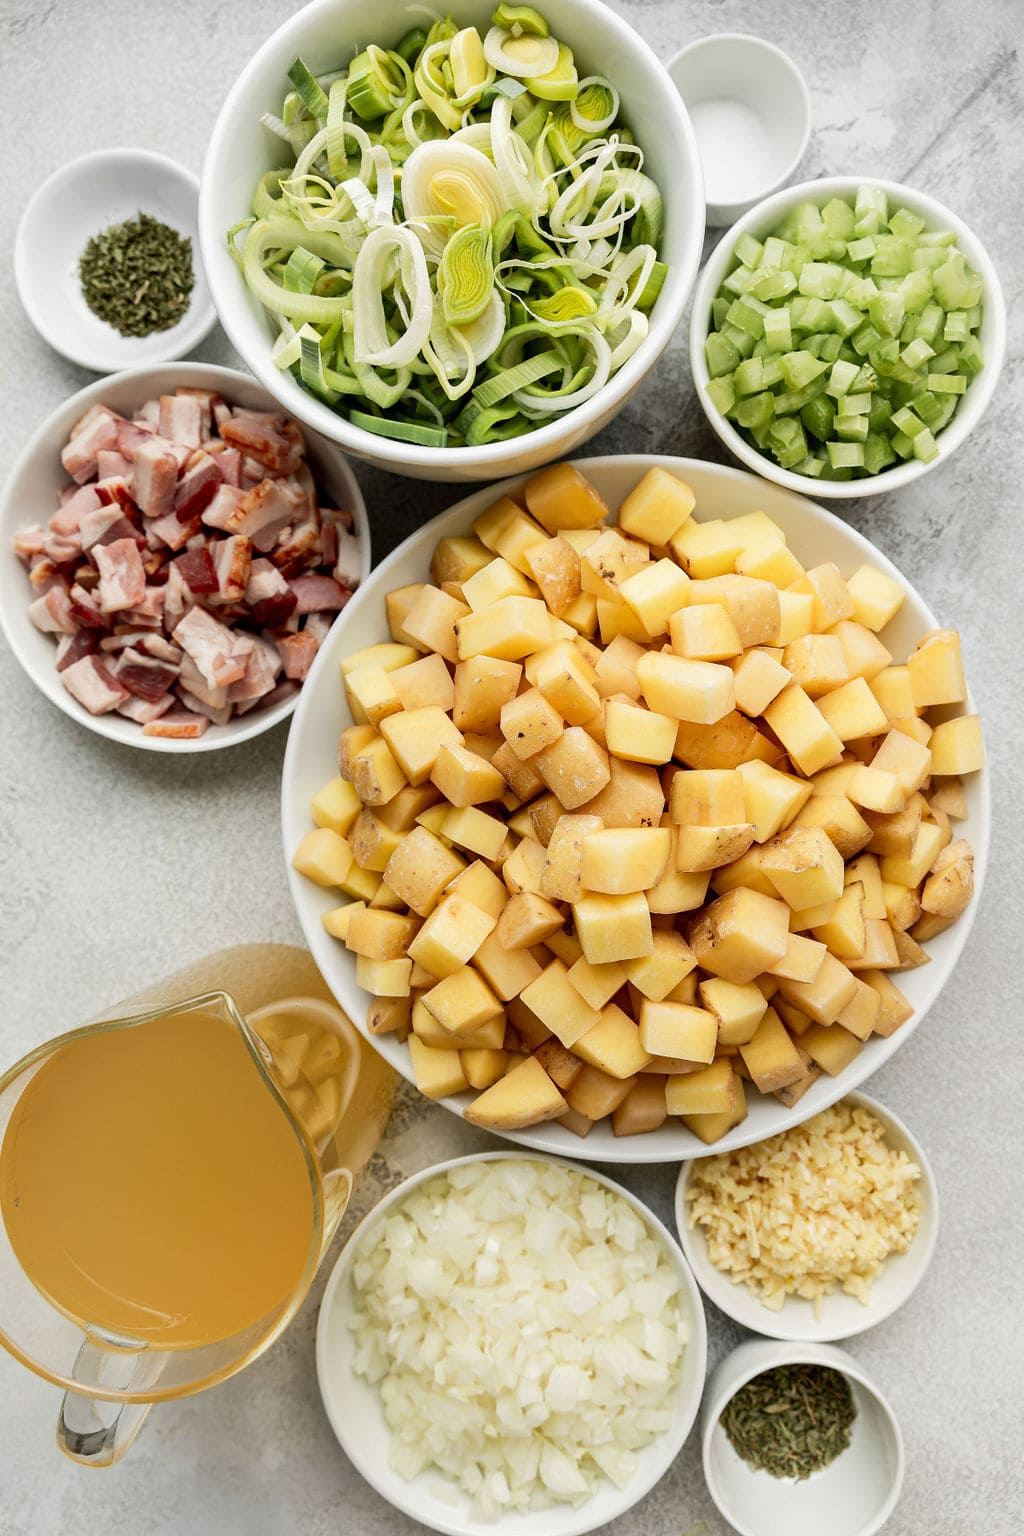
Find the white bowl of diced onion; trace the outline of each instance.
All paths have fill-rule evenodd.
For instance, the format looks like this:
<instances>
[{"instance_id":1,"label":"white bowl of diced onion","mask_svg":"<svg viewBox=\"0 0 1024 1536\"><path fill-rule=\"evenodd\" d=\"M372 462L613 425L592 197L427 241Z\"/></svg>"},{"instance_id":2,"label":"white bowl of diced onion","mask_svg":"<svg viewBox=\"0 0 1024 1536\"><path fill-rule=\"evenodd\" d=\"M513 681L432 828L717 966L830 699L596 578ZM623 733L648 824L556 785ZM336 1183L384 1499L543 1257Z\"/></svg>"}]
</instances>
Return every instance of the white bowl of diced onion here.
<instances>
[{"instance_id":1,"label":"white bowl of diced onion","mask_svg":"<svg viewBox=\"0 0 1024 1536\"><path fill-rule=\"evenodd\" d=\"M520 498L523 481L518 478L478 491L418 530L376 568L334 626L304 686L291 730L282 781L282 826L292 898L310 950L339 1003L380 1053L411 1082L415 1081L408 1049L395 1034L370 1034L364 1026L370 999L356 981L356 957L324 929L321 916L337 904L337 892L314 884L291 867L290 857L309 828L312 797L337 773L338 731L351 724L339 678L339 662L358 648L389 638L384 599L390 590L427 579L430 557L439 539L469 533L474 520L503 493ZM846 577L866 562L906 588L905 603L882 635L894 657L905 658L922 635L939 626L930 608L892 563L860 533L815 503L735 468L668 456L624 455L574 461L612 509L617 507L645 472L656 465L688 482L696 497L696 519L737 517L758 508L777 523L797 557L807 565L832 561ZM790 1109L774 1098L751 1093L747 1117L712 1146L715 1152L743 1146L797 1125L860 1085L898 1050L937 1000L960 957L978 907L978 894L956 924L929 942L931 963L899 974L899 984L915 1013L890 1037L872 1036L852 1063L836 1077L823 1073ZM608 1119L596 1123L584 1140L554 1121L501 1134L520 1145L594 1162L670 1162L707 1155L708 1149L681 1121L670 1117L657 1131L617 1138ZM990 788L986 770L965 777L968 815L958 828L974 850L976 891L980 892L987 862L990 832ZM464 1094L438 1100L460 1117L471 1096Z\"/></svg>"},{"instance_id":2,"label":"white bowl of diced onion","mask_svg":"<svg viewBox=\"0 0 1024 1536\"><path fill-rule=\"evenodd\" d=\"M317 1335L317 1373L324 1406L336 1437L358 1471L384 1499L421 1524L452 1536L581 1536L620 1517L640 1500L669 1469L691 1432L702 1396L706 1365L706 1325L700 1292L675 1240L665 1227L637 1197L599 1172L564 1160L510 1151L482 1153L435 1164L401 1183L368 1214L350 1236L330 1276L320 1311ZM664 1412L671 1424L636 1453L632 1474L618 1486L591 1464L586 1476L592 1488L574 1499L554 1499L548 1507L520 1512L507 1507L484 1517L454 1480L429 1467L410 1479L392 1465L393 1434L386 1420L380 1390L355 1369L362 1334L352 1328L359 1307L355 1271L377 1235L415 1192L439 1176L494 1162L540 1165L540 1171L572 1170L622 1202L643 1221L659 1250L658 1265L665 1264L678 1283L676 1303L687 1338L674 1383L667 1369ZM388 1258L387 1282L395 1287L394 1305L398 1310L409 1305L407 1278L397 1251ZM627 1274L609 1279L608 1294L618 1292L617 1310L627 1319L630 1281ZM422 1308L424 1335L437 1328L429 1307ZM476 1218L467 1201L465 1217L471 1239ZM529 1297L542 1291L546 1278L539 1270ZM485 1282L495 1284L496 1305L504 1282L497 1273ZM450 1343L466 1345L469 1324ZM488 1249L481 1225L481 1253L486 1263ZM606 1446L612 1456L616 1437L611 1430ZM609 1246L619 1251L609 1226ZM634 1235L618 1233L627 1245ZM431 1339L431 1347L443 1348L441 1341ZM557 1306L556 1286L549 1300ZM524 1474L524 1488L535 1479ZM523 1193L523 1210L532 1195Z\"/></svg>"}]
</instances>

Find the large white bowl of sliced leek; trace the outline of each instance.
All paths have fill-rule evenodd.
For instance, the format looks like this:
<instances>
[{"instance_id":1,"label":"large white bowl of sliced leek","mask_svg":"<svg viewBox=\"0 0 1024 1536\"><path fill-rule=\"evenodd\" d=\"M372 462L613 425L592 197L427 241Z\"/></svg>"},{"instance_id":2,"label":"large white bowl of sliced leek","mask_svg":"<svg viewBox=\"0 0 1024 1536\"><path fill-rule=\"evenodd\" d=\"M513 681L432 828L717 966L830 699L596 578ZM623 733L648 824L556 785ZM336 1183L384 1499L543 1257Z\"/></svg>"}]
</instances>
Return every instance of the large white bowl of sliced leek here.
<instances>
[{"instance_id":1,"label":"large white bowl of sliced leek","mask_svg":"<svg viewBox=\"0 0 1024 1536\"><path fill-rule=\"evenodd\" d=\"M616 945L618 924L605 921L618 907L561 904L569 923L532 951L538 973L552 984L526 988L524 999L494 1006L515 1024L497 1046L512 1048L506 1057L470 1054L494 1045L495 1025L458 1031L451 1044L422 1009L433 979L421 969L376 970L325 928L344 933L350 917L345 905L358 897L408 913L405 903L377 890L377 877L353 865L338 889L289 867L292 893L306 940L338 1000L395 1068L452 1111L526 1146L596 1161L671 1161L749 1144L800 1123L869 1078L911 1034L938 996L959 958L972 923L988 855L990 804L979 731L970 697L908 716L910 676L904 665L923 637L939 629L939 620L889 561L856 531L810 501L733 468L669 457L621 456L578 461L576 466L610 510L608 522L645 475L661 485L658 494L633 496L626 518L633 540L641 527L657 540L657 523L686 513L690 499L676 481L692 490L693 513L671 539L677 560L689 565L693 583L683 607L719 606L716 625L728 614L750 635L741 605L695 583L722 573L760 571L798 589L778 603L783 624L798 628L812 592L819 628L838 611L854 612L826 644L793 641L783 656L817 700L792 681L758 714L745 684L724 677L728 656L700 678L741 693L751 716L731 708L715 728L680 728L672 759L676 767L721 770L728 776L717 784L734 796L740 773L743 807L727 819L755 824L755 838L737 863L732 842L731 869L713 871L705 899L691 873L644 896L655 913L653 938L662 964L656 975L623 959L627 974L598 970L596 978L578 967L566 981L583 944L587 961ZM552 521L542 477L532 482L511 480L472 495L415 533L375 570L335 625L305 685L292 726L283 775L283 830L286 855L290 861L312 828L310 804L320 794L318 822L329 830L333 815L321 792L339 772L339 733L353 723L338 668L357 650L390 639L385 599L398 589L430 581L430 563L440 540L472 535L474 522L504 496ZM913 663L918 697L958 693L958 638L944 630ZM624 819L599 798L595 804L572 805L573 814L607 813L597 844L583 848L588 870L607 869L621 850L610 834ZM694 812L692 791L708 782L684 771L669 788L668 811L680 821L721 825L725 817ZM823 902L820 886L800 866L793 824L810 828L826 888L835 889L837 843L843 894ZM619 725L611 758L618 780L633 772L648 815L665 768L649 767L636 778L635 766L613 760L632 750ZM810 795L783 815L781 847L769 822L762 788L801 796L793 782L818 772ZM801 739L809 723L822 739L825 716L841 735L841 760L835 768L820 769L821 753ZM394 991L416 982L412 1052L405 1036L410 1013L400 997L374 1007L356 977ZM499 540L519 563L533 533L513 509L510 536ZM699 619L678 621L671 645L707 650ZM855 845L858 820L868 819L874 848L887 836L898 852L877 857ZM446 837L435 807L426 816L456 860L453 871L474 860L474 854ZM335 832L353 833L348 785L336 801ZM878 813L866 805L880 789L890 796L894 779L901 781L898 806ZM564 733L593 761L594 721L586 738L578 726ZM494 569L466 595L491 594L485 609L496 611ZM565 741L531 760L552 776ZM516 825L538 842L551 832L540 805L540 839L529 815ZM595 1015L580 1036L580 981ZM506 875L531 863L541 868L541 854L527 846ZM380 721L383 735L398 743L401 714ZM921 778L932 760L922 754L926 738L943 773ZM656 685L651 684L638 703L660 713ZM602 707L606 734L628 698L612 713L605 697ZM662 632L644 647L651 656L662 651L669 637ZM887 676L872 689L857 680L866 670L877 678L880 666ZM499 915L494 935L507 937L512 913ZM764 641L753 649L777 664L782 658ZM607 667L596 651L588 652L600 680ZM830 656L840 674L830 678L820 670ZM818 834L824 823L832 827L836 842L827 833L828 852ZM485 810L507 818L515 812L494 803ZM687 1041L688 1056L667 1048L675 1040ZM805 764L806 772L782 751L784 742ZM764 760L764 767L736 766L744 757ZM708 830L701 828L686 840L708 843ZM702 916L718 892L713 924ZM470 987L489 968L480 957ZM771 863L776 880L768 880L758 860ZM509 877L502 900L523 883ZM673 856L678 860L681 831L673 832ZM924 800L906 788L917 776ZM338 840L326 852L350 857ZM907 726L891 741L894 717ZM603 618L614 625L616 596ZM463 639L483 622L474 613ZM506 1074L488 1088L484 1078L500 1071ZM756 670L770 680L771 669L761 660ZM791 776L782 785L764 769ZM750 967L751 944L763 961ZM479 901L485 877L474 873ZM655 802L653 823L656 828L663 812ZM754 592L748 584L734 584L732 591ZM828 807L812 803L828 791ZM412 937L412 959L423 949ZM637 808L627 795L624 802L628 814ZM612 982L622 990L602 998ZM652 668L662 675L666 662L656 661ZM663 986L679 975L668 997ZM842 665L854 675L841 682ZM967 715L962 726L944 723ZM416 916L405 932L416 935ZM322 881L331 871L313 868ZM628 719L648 726L640 713ZM398 659L416 660L415 649ZM655 541L654 556L667 556ZM602 924L591 924L599 907Z\"/></svg>"}]
</instances>

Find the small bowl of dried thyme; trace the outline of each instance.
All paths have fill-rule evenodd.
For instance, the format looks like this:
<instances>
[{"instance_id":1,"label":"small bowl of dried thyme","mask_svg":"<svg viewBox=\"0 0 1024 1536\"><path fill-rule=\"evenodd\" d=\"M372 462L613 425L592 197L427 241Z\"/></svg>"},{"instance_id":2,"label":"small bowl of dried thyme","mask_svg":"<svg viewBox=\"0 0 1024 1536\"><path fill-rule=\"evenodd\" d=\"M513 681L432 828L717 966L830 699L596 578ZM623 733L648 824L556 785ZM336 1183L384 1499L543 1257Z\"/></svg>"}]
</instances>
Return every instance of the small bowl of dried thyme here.
<instances>
[{"instance_id":1,"label":"small bowl of dried thyme","mask_svg":"<svg viewBox=\"0 0 1024 1536\"><path fill-rule=\"evenodd\" d=\"M904 1471L902 1434L889 1404L851 1355L831 1345L752 1340L739 1346L718 1365L707 1386L702 1411L702 1458L707 1486L722 1515L744 1536L874 1536L890 1517L900 1495Z\"/></svg>"},{"instance_id":2,"label":"small bowl of dried thyme","mask_svg":"<svg viewBox=\"0 0 1024 1536\"><path fill-rule=\"evenodd\" d=\"M200 258L197 233L198 180L190 171L160 153L126 148L96 151L69 163L38 187L25 208L16 236L14 259L16 285L26 313L44 340L70 359L93 372L106 373L178 359L194 349L207 335L216 317Z\"/></svg>"}]
</instances>

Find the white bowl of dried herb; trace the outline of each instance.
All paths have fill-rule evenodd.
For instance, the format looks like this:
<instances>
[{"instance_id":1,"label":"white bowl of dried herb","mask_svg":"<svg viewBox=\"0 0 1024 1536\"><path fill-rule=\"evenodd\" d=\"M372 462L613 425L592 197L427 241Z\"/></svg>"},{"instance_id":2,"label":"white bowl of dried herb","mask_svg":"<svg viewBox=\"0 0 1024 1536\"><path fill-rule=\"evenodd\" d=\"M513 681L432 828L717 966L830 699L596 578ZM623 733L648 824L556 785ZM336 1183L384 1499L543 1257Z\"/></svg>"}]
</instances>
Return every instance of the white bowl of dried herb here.
<instances>
[{"instance_id":1,"label":"white bowl of dried herb","mask_svg":"<svg viewBox=\"0 0 1024 1536\"><path fill-rule=\"evenodd\" d=\"M216 318L198 249L198 180L190 171L164 155L139 149L120 148L94 152L65 165L39 187L26 206L16 236L14 261L17 290L30 321L50 345L83 367L103 374L184 357L204 339Z\"/></svg>"},{"instance_id":2,"label":"white bowl of dried herb","mask_svg":"<svg viewBox=\"0 0 1024 1536\"><path fill-rule=\"evenodd\" d=\"M874 1536L890 1517L899 1497L905 1472L902 1435L890 1405L851 1355L833 1346L757 1340L742 1344L721 1362L710 1379L702 1411L702 1457L707 1486L720 1512L742 1536Z\"/></svg>"}]
</instances>

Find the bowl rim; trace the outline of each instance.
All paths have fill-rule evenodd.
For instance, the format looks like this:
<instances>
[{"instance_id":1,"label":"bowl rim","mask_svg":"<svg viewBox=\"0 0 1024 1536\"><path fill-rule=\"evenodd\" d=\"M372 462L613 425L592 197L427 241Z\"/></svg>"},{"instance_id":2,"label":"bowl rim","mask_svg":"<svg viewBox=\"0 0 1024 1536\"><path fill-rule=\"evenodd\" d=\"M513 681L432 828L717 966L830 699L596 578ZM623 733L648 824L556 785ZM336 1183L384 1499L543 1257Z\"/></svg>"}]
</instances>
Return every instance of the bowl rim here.
<instances>
[{"instance_id":1,"label":"bowl rim","mask_svg":"<svg viewBox=\"0 0 1024 1536\"><path fill-rule=\"evenodd\" d=\"M888 1494L876 1515L858 1530L857 1536L874 1536L890 1517L901 1495L905 1472L905 1447L899 1421L888 1399L857 1360L847 1352L825 1341L778 1340L766 1338L747 1339L731 1351L716 1366L705 1391L702 1414L701 1449L702 1468L707 1489L720 1513L740 1536L763 1536L738 1522L724 1493L722 1484L712 1471L711 1448L722 1411L742 1387L759 1375L783 1365L809 1363L829 1366L856 1383L871 1397L880 1410L894 1455L895 1465ZM743 1355L747 1363L740 1366L737 1357Z\"/></svg>"},{"instance_id":2,"label":"bowl rim","mask_svg":"<svg viewBox=\"0 0 1024 1536\"><path fill-rule=\"evenodd\" d=\"M283 38L298 39L311 21L339 11L339 0L314 0L284 20L250 57L230 89L210 133L199 188L199 242L217 318L246 365L269 393L301 420L357 456L388 464L394 474L413 473L416 467L489 477L501 473L530 449L538 463L551 461L564 449L565 434L622 407L649 372L681 325L701 261L704 229L705 199L702 168L694 131L685 104L652 47L638 31L601 0L584 0L580 8L609 31L618 47L636 51L663 97L668 119L666 129L680 153L688 159L693 172L692 207L678 209L686 258L675 265L675 279L652 308L649 333L634 353L590 400L522 437L473 447L428 448L384 437L361 429L300 389L306 414L285 391L282 373L272 362L269 338L256 356L250 356L238 315L251 296L240 285L239 272L206 255L219 252L224 238L223 222L215 198L214 170L226 142L233 136L240 103L255 76L281 47Z\"/></svg>"},{"instance_id":3,"label":"bowl rim","mask_svg":"<svg viewBox=\"0 0 1024 1536\"><path fill-rule=\"evenodd\" d=\"M709 1262L703 1238L688 1224L685 1197L693 1168L701 1159L689 1159L681 1165L674 1192L676 1230L683 1253L705 1297L730 1319L764 1339L791 1344L830 1344L860 1335L890 1318L913 1296L929 1269L937 1242L941 1215L938 1185L931 1164L918 1138L887 1105L855 1088L837 1100L870 1110L882 1124L887 1141L892 1133L907 1143L921 1171L919 1186L923 1216L928 1215L927 1231L917 1230L908 1250L916 1253L917 1270L910 1273L901 1291L877 1308L870 1300L851 1324L824 1332L807 1333L798 1319L814 1324L813 1302L789 1298L800 1303L796 1322L782 1323L783 1313L761 1307L755 1316L765 1315L764 1328L751 1321L751 1306L758 1307L757 1298L742 1285L735 1285ZM741 1305L731 1305L733 1296L740 1298ZM713 1146L706 1155L716 1155Z\"/></svg>"},{"instance_id":4,"label":"bowl rim","mask_svg":"<svg viewBox=\"0 0 1024 1536\"><path fill-rule=\"evenodd\" d=\"M51 322L51 312L42 310L33 303L27 269L32 255L28 232L31 224L54 194L69 180L101 164L128 163L146 165L159 172L165 180L182 182L190 192L198 227L199 179L195 173L165 153L134 146L111 146L90 151L58 167L36 189L24 207L15 232L13 263L16 289L24 312L37 332L51 348L88 371L105 375L112 372L106 360L97 363L95 355L76 345L62 329ZM209 280L205 280L206 302L197 307L193 303L175 326L160 334L167 339L167 352L154 352L144 361L117 372L164 365L193 350L205 339L218 319ZM110 348L133 341L112 330ZM193 259L201 265L201 252L194 248Z\"/></svg>"},{"instance_id":5,"label":"bowl rim","mask_svg":"<svg viewBox=\"0 0 1024 1536\"><path fill-rule=\"evenodd\" d=\"M823 1079L825 1099L802 1111L794 1108L771 1135L789 1129L853 1091L884 1065L918 1026L941 994L962 953L978 913L991 842L991 779L986 768L978 774L977 826L972 825L976 895L951 931L955 936L946 976L935 995L883 1044L884 1053L876 1063L867 1067L860 1057L836 1078ZM384 633L383 595L393 583L390 573L412 554L427 551L432 540L469 525L468 504L516 493L528 477L524 473L476 489L415 530L380 563L350 605L346 625L363 602L381 602L378 638ZM281 830L286 872L295 912L312 953L326 941L320 920L307 921L304 878L291 865L289 850L298 844L289 820L295 813L292 786L307 712L312 709L313 686L300 693L284 757L281 785ZM657 465L685 478L694 471L744 484L753 494L763 479L735 466L665 454L617 454L567 459L585 474L627 466L638 475ZM920 605L929 629L940 625L925 600L882 550L871 544L860 530L804 495L778 487L775 494L794 499L840 531L840 535L909 590ZM710 1155L691 1135L694 1148L663 1150L638 1144L622 1149L607 1147L592 1151L587 1140L571 1151L582 1162L664 1163ZM750 1129L746 1135L739 1126L715 1150L735 1149L764 1138L765 1133ZM380 1039L367 1033L364 1006L356 1008L335 993L369 1043L380 1050ZM545 1132L543 1126L501 1133L505 1140L536 1149L536 1134ZM416 1082L405 1052L392 1065L410 1083ZM435 1100L461 1120L463 1106L455 1096ZM327 647L315 660L307 682L317 683L317 669L327 666ZM965 708L974 713L974 698L969 690ZM634 1137L625 1139L639 1144L654 1138ZM324 979L334 993L331 976L324 970ZM565 1155L559 1147L551 1150L553 1155ZM369 994L359 993L364 1004Z\"/></svg>"},{"instance_id":6,"label":"bowl rim","mask_svg":"<svg viewBox=\"0 0 1024 1536\"><path fill-rule=\"evenodd\" d=\"M949 460L985 414L1001 376L1007 341L1006 302L996 268L982 241L960 216L926 191L873 175L845 175L814 178L782 189L759 201L727 229L710 253L694 287L688 339L689 360L695 393L709 424L730 452L756 473L789 490L828 500L853 500L898 489ZM966 257L983 278L985 318L990 324L985 365L966 391L961 405L939 436L941 452L928 463L913 459L859 480L829 481L799 475L780 466L751 446L707 397L708 370L703 345L709 330L711 301L722 280L737 239L763 223L774 223L782 212L799 201L825 201L828 197L854 191L862 185L873 185L912 209L916 204L931 223L954 229Z\"/></svg>"},{"instance_id":7,"label":"bowl rim","mask_svg":"<svg viewBox=\"0 0 1024 1536\"><path fill-rule=\"evenodd\" d=\"M238 747L291 716L303 689L269 709L237 718L239 728L224 738L221 727L214 725L196 740L183 740L144 736L141 727L121 716L91 715L60 684L51 658L46 677L27 656L10 614L0 595L0 629L13 656L39 692L77 724L118 745L158 753L187 755ZM145 398L145 383L158 374L171 382L185 383L197 377L221 386L226 394L239 385L267 394L260 382L244 371L202 361L171 360L154 362L99 377L62 400L35 428L0 486L0 536L12 511L15 489L40 456L48 452L47 441L62 421L61 433L92 404L101 401L110 388L139 384L141 400ZM370 523L358 481L340 446L305 427L316 439L317 453L336 460L332 469L351 497L354 528L361 547L360 585L366 581L372 568ZM10 549L0 549L0 560L21 564Z\"/></svg>"},{"instance_id":8,"label":"bowl rim","mask_svg":"<svg viewBox=\"0 0 1024 1536\"><path fill-rule=\"evenodd\" d=\"M585 1513L595 1503L592 1496L576 1512L581 1518L559 1529L558 1536L581 1536L625 1514L661 1480L693 1432L704 1394L707 1368L707 1323L703 1296L685 1256L671 1231L644 1200L603 1171L558 1154L512 1146L474 1152L438 1162L406 1177L380 1200L353 1229L331 1269L322 1298L317 1323L315 1353L318 1390L334 1435L359 1474L392 1506L446 1536L461 1536L470 1528L484 1536L487 1530L501 1531L501 1520L489 1523L465 1520L457 1526L442 1522L415 1501L416 1480L408 1481L362 1456L360 1438L351 1433L351 1419L334 1409L337 1391L330 1386L331 1370L327 1358L328 1336L337 1299L355 1264L358 1246L377 1221L426 1181L459 1166L497 1161L533 1161L566 1167L589 1177L620 1196L646 1221L678 1272L686 1301L689 1335L685 1354L696 1351L692 1388L679 1424L651 1443L652 1448L662 1443L668 1452L659 1459L654 1477L613 1492L624 1501L610 1513L603 1511L596 1521ZM396 1487L400 1493L409 1490L408 1499L395 1498Z\"/></svg>"}]
</instances>

